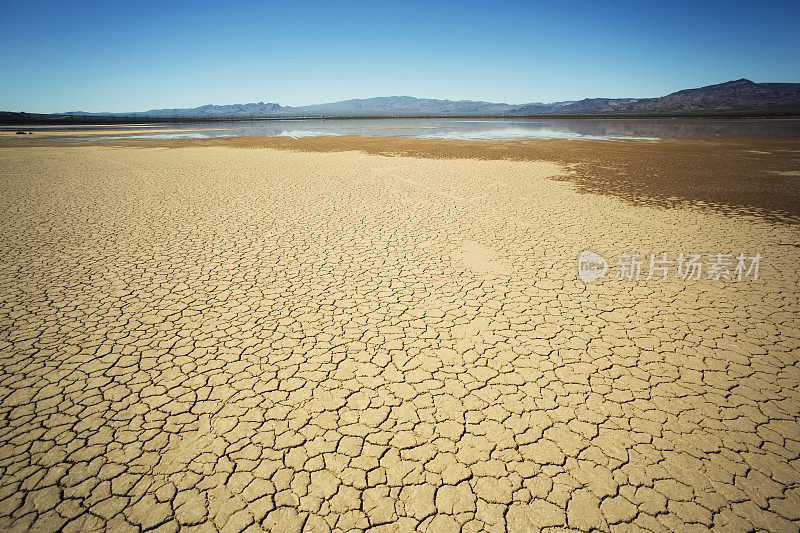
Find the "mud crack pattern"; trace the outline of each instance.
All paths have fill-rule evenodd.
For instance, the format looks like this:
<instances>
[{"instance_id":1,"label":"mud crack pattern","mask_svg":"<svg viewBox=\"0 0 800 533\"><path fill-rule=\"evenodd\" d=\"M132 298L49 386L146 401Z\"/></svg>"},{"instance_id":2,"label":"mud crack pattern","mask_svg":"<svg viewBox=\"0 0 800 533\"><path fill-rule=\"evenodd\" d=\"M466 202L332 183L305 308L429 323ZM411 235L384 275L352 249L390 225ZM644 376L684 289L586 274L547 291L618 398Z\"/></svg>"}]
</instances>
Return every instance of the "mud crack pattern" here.
<instances>
[{"instance_id":1,"label":"mud crack pattern","mask_svg":"<svg viewBox=\"0 0 800 533\"><path fill-rule=\"evenodd\" d=\"M565 171L552 163L420 159L369 155L216 148L148 149L88 147L0 149L0 509L1 529L152 531L528 531L537 529L691 531L711 529L797 531L800 518L800 331L798 287L800 251L784 244L799 242L798 228L686 209L665 210L628 206L615 199L575 193L568 184L546 178ZM575 258L586 247L608 256L621 252L759 252L765 257L757 282L614 282L585 285L577 280Z\"/></svg>"}]
</instances>

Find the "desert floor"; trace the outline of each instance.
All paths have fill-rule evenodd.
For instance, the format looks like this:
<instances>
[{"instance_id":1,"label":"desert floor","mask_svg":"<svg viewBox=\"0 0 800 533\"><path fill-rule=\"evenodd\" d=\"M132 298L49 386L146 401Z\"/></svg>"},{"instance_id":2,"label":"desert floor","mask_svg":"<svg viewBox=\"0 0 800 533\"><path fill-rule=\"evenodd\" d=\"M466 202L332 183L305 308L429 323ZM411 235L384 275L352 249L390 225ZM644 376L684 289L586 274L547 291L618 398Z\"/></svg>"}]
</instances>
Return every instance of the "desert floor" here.
<instances>
[{"instance_id":1,"label":"desert floor","mask_svg":"<svg viewBox=\"0 0 800 533\"><path fill-rule=\"evenodd\" d=\"M196 145L152 146L7 146L0 151L0 528L24 530L295 531L525 531L540 528L675 531L715 529L798 531L800 509L800 226L762 216L768 202L740 212L725 212L687 197L671 206L635 204L622 193L588 194L568 156L554 162L389 156L376 153ZM762 255L758 280L646 279L650 252ZM790 211L798 197L786 199L782 187L797 189L790 158L773 169L777 195L751 195ZM610 262L606 278L587 285L577 277L577 256L589 248ZM616 257L635 252L645 257L640 280L615 280ZM741 158L758 166L764 148ZM670 199L669 179L659 178L665 201Z\"/></svg>"}]
</instances>

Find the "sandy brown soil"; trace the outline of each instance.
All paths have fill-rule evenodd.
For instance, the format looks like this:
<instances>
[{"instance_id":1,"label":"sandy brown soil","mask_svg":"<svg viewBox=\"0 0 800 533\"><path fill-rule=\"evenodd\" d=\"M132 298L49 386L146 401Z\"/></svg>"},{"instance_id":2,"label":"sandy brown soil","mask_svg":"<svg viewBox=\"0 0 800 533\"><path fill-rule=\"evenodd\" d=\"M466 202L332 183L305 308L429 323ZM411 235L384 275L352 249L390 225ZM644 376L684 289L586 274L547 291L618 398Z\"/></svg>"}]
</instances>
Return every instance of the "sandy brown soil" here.
<instances>
[{"instance_id":1,"label":"sandy brown soil","mask_svg":"<svg viewBox=\"0 0 800 533\"><path fill-rule=\"evenodd\" d=\"M578 141L548 140L509 142L439 141L378 137L322 137L299 139L259 137L239 137L222 140L167 141L167 146L230 145L244 147L270 147L307 151L338 151L355 149L374 154L440 158L504 159L522 161L540 160L557 162L569 169L560 179L572 181L582 192L614 195L631 203L671 207L684 204L701 204L722 212L754 213L781 220L800 221L800 140L766 139L711 139L640 141Z\"/></svg>"},{"instance_id":2,"label":"sandy brown soil","mask_svg":"<svg viewBox=\"0 0 800 533\"><path fill-rule=\"evenodd\" d=\"M316 531L526 531L541 528L673 531L716 529L798 531L800 511L800 227L753 215L721 213L693 203L671 208L632 204L612 195L581 194L564 176L570 168L537 159L644 169L671 145L626 144L633 153L613 160L618 144L566 148L556 143L511 148L482 142L469 155L510 160L460 159L466 145L364 139L359 151L343 151L345 140L270 141L238 138L213 147L187 141L160 147L147 141L119 146L49 146L0 148L0 519L0 528L55 530ZM622 253L761 253L761 272L757 281L614 280L614 257ZM576 256L588 248L612 261L610 276L589 286L577 279ZM675 155L675 180L654 179L654 190L673 182L667 196L729 194L686 182L690 166ZM737 156L740 167L792 172L791 143L770 142L778 164ZM736 140L719 147L689 149L688 159L700 165L708 153L736 154ZM759 176L759 180L793 191L793 180ZM377 156L363 151L431 156L441 159ZM242 148L265 145L309 151Z\"/></svg>"},{"instance_id":3,"label":"sandy brown soil","mask_svg":"<svg viewBox=\"0 0 800 533\"><path fill-rule=\"evenodd\" d=\"M172 140L156 139L115 140L113 144L146 147L224 146L285 149L301 151L342 151L357 150L373 154L410 156L432 158L469 158L525 161L540 160L557 162L569 169L557 179L566 179L577 185L582 192L612 195L634 204L668 207L688 204L726 213L758 214L776 220L800 222L800 140L784 139L727 138L644 141L580 141L546 140L510 142L440 141L385 137L333 136L296 139L289 138L251 136L208 139ZM62 139L26 138L0 138L0 146L22 146L76 143Z\"/></svg>"}]
</instances>

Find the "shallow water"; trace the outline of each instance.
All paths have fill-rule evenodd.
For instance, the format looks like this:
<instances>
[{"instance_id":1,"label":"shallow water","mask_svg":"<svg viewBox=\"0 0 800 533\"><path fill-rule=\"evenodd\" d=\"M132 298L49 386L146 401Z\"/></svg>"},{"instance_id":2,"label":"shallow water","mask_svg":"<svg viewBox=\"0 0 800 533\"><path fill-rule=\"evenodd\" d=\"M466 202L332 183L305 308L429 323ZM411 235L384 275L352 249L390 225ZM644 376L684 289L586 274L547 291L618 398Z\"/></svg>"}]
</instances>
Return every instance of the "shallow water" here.
<instances>
[{"instance_id":1,"label":"shallow water","mask_svg":"<svg viewBox=\"0 0 800 533\"><path fill-rule=\"evenodd\" d=\"M79 138L81 130L113 129L114 133L107 136L90 136L95 139L130 138L152 137L157 138L204 138L251 135L282 136L295 138L330 135L387 136L428 139L461 140L521 140L525 139L618 140L680 138L749 137L774 138L800 138L800 120L794 119L517 119L420 119L271 119L248 121L206 122L165 124L61 126L25 127L28 131L56 130L61 132L74 130ZM119 130L130 130L132 135L119 134ZM20 127L5 127L1 130L11 131Z\"/></svg>"}]
</instances>

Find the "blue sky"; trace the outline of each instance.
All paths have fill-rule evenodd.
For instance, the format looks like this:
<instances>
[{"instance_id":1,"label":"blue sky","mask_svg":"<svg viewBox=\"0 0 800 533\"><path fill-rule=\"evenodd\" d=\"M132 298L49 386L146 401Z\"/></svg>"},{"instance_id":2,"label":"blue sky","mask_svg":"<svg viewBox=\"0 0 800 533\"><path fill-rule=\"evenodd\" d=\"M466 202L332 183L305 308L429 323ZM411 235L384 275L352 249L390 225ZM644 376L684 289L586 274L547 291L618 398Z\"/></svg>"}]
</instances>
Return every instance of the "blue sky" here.
<instances>
[{"instance_id":1,"label":"blue sky","mask_svg":"<svg viewBox=\"0 0 800 533\"><path fill-rule=\"evenodd\" d=\"M604 2L591 1L553 2L277 2L120 2L0 0L0 109L31 112L94 111L140 111L155 108L268 101L291 106L355 98L395 95L517 103L581 99L585 97L654 97L681 89L746 77L758 82L800 82L800 2Z\"/></svg>"}]
</instances>

